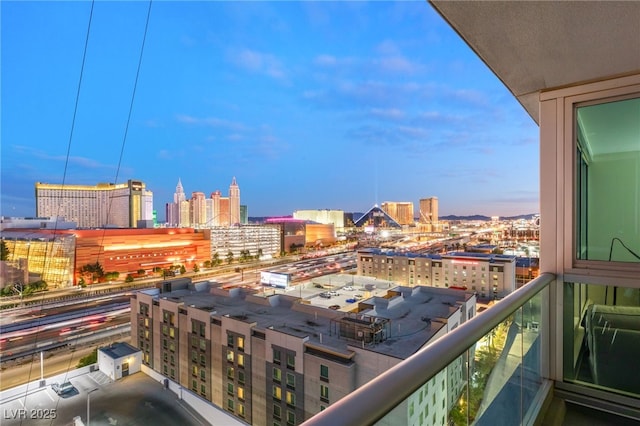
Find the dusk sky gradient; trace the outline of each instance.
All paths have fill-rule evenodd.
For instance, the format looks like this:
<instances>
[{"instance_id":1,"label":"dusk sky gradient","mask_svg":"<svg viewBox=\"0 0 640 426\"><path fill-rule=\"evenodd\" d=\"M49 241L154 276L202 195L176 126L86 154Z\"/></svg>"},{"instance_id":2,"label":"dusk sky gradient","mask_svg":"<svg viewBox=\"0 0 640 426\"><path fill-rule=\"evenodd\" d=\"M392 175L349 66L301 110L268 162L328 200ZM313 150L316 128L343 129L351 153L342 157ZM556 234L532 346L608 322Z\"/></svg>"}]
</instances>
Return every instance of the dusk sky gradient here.
<instances>
[{"instance_id":1,"label":"dusk sky gradient","mask_svg":"<svg viewBox=\"0 0 640 426\"><path fill-rule=\"evenodd\" d=\"M539 212L539 166L538 127L506 88L426 2L153 2L129 127L126 131L149 2L95 2L73 134L71 129L92 2L1 2L1 215L35 217L35 182L95 185L100 182L144 181L154 197L154 207L162 221L179 178L189 199L192 191L213 192L219 188L226 197L232 178L236 178L250 216L289 215L296 209L338 209L361 213L385 201L413 201L417 212L419 198L438 196L441 214L517 215Z\"/></svg>"}]
</instances>

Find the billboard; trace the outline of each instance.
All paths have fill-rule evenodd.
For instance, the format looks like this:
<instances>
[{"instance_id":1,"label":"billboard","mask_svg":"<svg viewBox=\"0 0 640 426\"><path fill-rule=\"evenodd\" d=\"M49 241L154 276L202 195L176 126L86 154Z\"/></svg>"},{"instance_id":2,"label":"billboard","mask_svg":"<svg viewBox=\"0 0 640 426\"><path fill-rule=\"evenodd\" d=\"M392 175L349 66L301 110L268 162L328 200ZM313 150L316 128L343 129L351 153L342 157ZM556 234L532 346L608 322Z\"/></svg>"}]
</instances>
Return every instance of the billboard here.
<instances>
[{"instance_id":1,"label":"billboard","mask_svg":"<svg viewBox=\"0 0 640 426\"><path fill-rule=\"evenodd\" d=\"M278 273L265 271L261 271L261 279L260 281L262 285L280 288L288 288L290 281L290 275L288 274Z\"/></svg>"}]
</instances>

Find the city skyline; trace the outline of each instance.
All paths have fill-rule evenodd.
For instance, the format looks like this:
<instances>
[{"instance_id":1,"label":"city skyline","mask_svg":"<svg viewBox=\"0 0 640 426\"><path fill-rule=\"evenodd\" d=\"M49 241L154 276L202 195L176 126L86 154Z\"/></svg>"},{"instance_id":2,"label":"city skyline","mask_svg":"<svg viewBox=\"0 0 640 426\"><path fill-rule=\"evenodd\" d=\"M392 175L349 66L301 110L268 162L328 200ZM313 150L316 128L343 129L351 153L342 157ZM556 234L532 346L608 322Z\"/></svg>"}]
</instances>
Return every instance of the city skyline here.
<instances>
[{"instance_id":1,"label":"city skyline","mask_svg":"<svg viewBox=\"0 0 640 426\"><path fill-rule=\"evenodd\" d=\"M71 184L141 180L154 195L154 208L163 220L164 204L171 201L178 178L188 193L218 189L233 175L242 183L242 197L252 216L286 216L299 209L338 209L357 212L388 200L418 201L436 194L442 216L476 214L508 216L538 212L538 128L505 87L425 2L380 3L228 2L158 2L152 4L135 96L131 102L149 3L137 2L95 3L84 66L82 62L91 2L3 2L1 7L3 80L2 103L2 216L35 216L34 183ZM81 68L83 73L73 134L71 130Z\"/></svg>"}]
</instances>

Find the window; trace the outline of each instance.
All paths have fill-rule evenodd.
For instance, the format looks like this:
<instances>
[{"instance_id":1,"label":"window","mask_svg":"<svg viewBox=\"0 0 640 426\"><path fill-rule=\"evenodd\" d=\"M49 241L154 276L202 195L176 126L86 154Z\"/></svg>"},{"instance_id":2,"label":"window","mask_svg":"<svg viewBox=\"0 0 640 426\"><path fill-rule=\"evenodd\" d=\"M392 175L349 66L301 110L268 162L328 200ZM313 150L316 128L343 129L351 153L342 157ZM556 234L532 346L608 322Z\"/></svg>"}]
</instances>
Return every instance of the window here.
<instances>
[{"instance_id":1,"label":"window","mask_svg":"<svg viewBox=\"0 0 640 426\"><path fill-rule=\"evenodd\" d=\"M275 399L280 400L282 399L282 393L281 388L275 385L272 388L272 395Z\"/></svg>"},{"instance_id":2,"label":"window","mask_svg":"<svg viewBox=\"0 0 640 426\"><path fill-rule=\"evenodd\" d=\"M242 354L237 354L237 362L238 366L243 367L244 367L244 355Z\"/></svg>"},{"instance_id":3,"label":"window","mask_svg":"<svg viewBox=\"0 0 640 426\"><path fill-rule=\"evenodd\" d=\"M200 389L201 394L206 395L206 386L205 384L201 384Z\"/></svg>"},{"instance_id":4,"label":"window","mask_svg":"<svg viewBox=\"0 0 640 426\"><path fill-rule=\"evenodd\" d=\"M295 406L296 400L295 393L288 391L286 393L286 400L287 404L291 406Z\"/></svg>"},{"instance_id":5,"label":"window","mask_svg":"<svg viewBox=\"0 0 640 426\"><path fill-rule=\"evenodd\" d=\"M238 383L243 384L245 383L245 375L244 371L240 370L238 372Z\"/></svg>"},{"instance_id":6,"label":"window","mask_svg":"<svg viewBox=\"0 0 640 426\"><path fill-rule=\"evenodd\" d=\"M198 374L198 368L197 366L193 366L192 369L192 374L193 376L197 376Z\"/></svg>"},{"instance_id":7,"label":"window","mask_svg":"<svg viewBox=\"0 0 640 426\"><path fill-rule=\"evenodd\" d=\"M321 401L329 403L329 390L328 386L324 385L320 385L320 397Z\"/></svg>"},{"instance_id":8,"label":"window","mask_svg":"<svg viewBox=\"0 0 640 426\"><path fill-rule=\"evenodd\" d=\"M295 355L290 353L287 353L287 368L291 369L295 369Z\"/></svg>"},{"instance_id":9,"label":"window","mask_svg":"<svg viewBox=\"0 0 640 426\"><path fill-rule=\"evenodd\" d=\"M207 350L206 349L206 341L205 339L201 339L200 342L200 349L203 351Z\"/></svg>"},{"instance_id":10,"label":"window","mask_svg":"<svg viewBox=\"0 0 640 426\"><path fill-rule=\"evenodd\" d=\"M329 367L325 365L320 365L320 379L324 381L328 381L329 379Z\"/></svg>"},{"instance_id":11,"label":"window","mask_svg":"<svg viewBox=\"0 0 640 426\"><path fill-rule=\"evenodd\" d=\"M230 350L227 350L226 357L227 361L233 363L234 361L234 352Z\"/></svg>"},{"instance_id":12,"label":"window","mask_svg":"<svg viewBox=\"0 0 640 426\"><path fill-rule=\"evenodd\" d=\"M171 338L175 338L175 328L171 327L169 329L169 335Z\"/></svg>"},{"instance_id":13,"label":"window","mask_svg":"<svg viewBox=\"0 0 640 426\"><path fill-rule=\"evenodd\" d=\"M245 399L244 388L240 387L238 387L237 390L237 395L240 400L244 400Z\"/></svg>"},{"instance_id":14,"label":"window","mask_svg":"<svg viewBox=\"0 0 640 426\"><path fill-rule=\"evenodd\" d=\"M234 346L234 336L230 334L228 334L227 337L227 346L233 348Z\"/></svg>"},{"instance_id":15,"label":"window","mask_svg":"<svg viewBox=\"0 0 640 426\"><path fill-rule=\"evenodd\" d=\"M281 420L281 409L280 405L273 404L273 417L279 420L280 418Z\"/></svg>"},{"instance_id":16,"label":"window","mask_svg":"<svg viewBox=\"0 0 640 426\"><path fill-rule=\"evenodd\" d=\"M234 393L234 384L232 383L227 383L227 392L229 395L233 395Z\"/></svg>"},{"instance_id":17,"label":"window","mask_svg":"<svg viewBox=\"0 0 640 426\"><path fill-rule=\"evenodd\" d=\"M201 354L200 357L200 363L202 366L206 365L206 358L204 354Z\"/></svg>"},{"instance_id":18,"label":"window","mask_svg":"<svg viewBox=\"0 0 640 426\"><path fill-rule=\"evenodd\" d=\"M244 337L240 336L238 336L237 339L237 344L238 350L243 351L244 351Z\"/></svg>"},{"instance_id":19,"label":"window","mask_svg":"<svg viewBox=\"0 0 640 426\"><path fill-rule=\"evenodd\" d=\"M237 414L241 417L245 417L245 408L243 404L238 404L237 409Z\"/></svg>"},{"instance_id":20,"label":"window","mask_svg":"<svg viewBox=\"0 0 640 426\"><path fill-rule=\"evenodd\" d=\"M273 367L273 374L272 376L274 381L280 382L282 377L281 375L281 371L279 368L275 367Z\"/></svg>"},{"instance_id":21,"label":"window","mask_svg":"<svg viewBox=\"0 0 640 426\"><path fill-rule=\"evenodd\" d=\"M232 399L228 399L227 402L227 408L228 410L233 412L234 408L234 401Z\"/></svg>"},{"instance_id":22,"label":"window","mask_svg":"<svg viewBox=\"0 0 640 426\"><path fill-rule=\"evenodd\" d=\"M235 376L234 373L234 367L227 367L227 377L232 380L233 380Z\"/></svg>"},{"instance_id":23,"label":"window","mask_svg":"<svg viewBox=\"0 0 640 426\"><path fill-rule=\"evenodd\" d=\"M200 376L201 380L205 380L206 382L206 370L204 369L200 369Z\"/></svg>"},{"instance_id":24,"label":"window","mask_svg":"<svg viewBox=\"0 0 640 426\"><path fill-rule=\"evenodd\" d=\"M276 364L280 364L281 362L281 351L277 349L273 349L273 362Z\"/></svg>"},{"instance_id":25,"label":"window","mask_svg":"<svg viewBox=\"0 0 640 426\"><path fill-rule=\"evenodd\" d=\"M193 350L191 354L191 358L192 362L197 362L198 358L198 352L194 350Z\"/></svg>"},{"instance_id":26,"label":"window","mask_svg":"<svg viewBox=\"0 0 640 426\"><path fill-rule=\"evenodd\" d=\"M640 202L640 181L637 176L640 165L640 122L637 117L640 106L640 99L636 93L634 98L579 105L575 111L575 142L574 152L576 157L573 162L575 215L574 242L575 256L576 260L590 260L624 262L640 262L640 229L638 225L638 206Z\"/></svg>"},{"instance_id":27,"label":"window","mask_svg":"<svg viewBox=\"0 0 640 426\"><path fill-rule=\"evenodd\" d=\"M291 388L295 388L295 375L291 373L287 373L286 378L286 382L287 386Z\"/></svg>"},{"instance_id":28,"label":"window","mask_svg":"<svg viewBox=\"0 0 640 426\"><path fill-rule=\"evenodd\" d=\"M295 425L295 413L291 411L287 411L287 424L290 425Z\"/></svg>"}]
</instances>

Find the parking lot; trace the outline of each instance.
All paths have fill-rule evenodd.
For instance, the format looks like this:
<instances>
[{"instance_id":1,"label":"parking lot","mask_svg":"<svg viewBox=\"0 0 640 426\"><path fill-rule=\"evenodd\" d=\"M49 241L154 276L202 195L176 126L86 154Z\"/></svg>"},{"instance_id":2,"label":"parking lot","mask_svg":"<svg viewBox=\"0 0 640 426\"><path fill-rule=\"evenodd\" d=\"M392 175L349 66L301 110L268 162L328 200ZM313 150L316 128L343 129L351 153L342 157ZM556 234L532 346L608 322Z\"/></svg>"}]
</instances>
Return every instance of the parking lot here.
<instances>
[{"instance_id":1,"label":"parking lot","mask_svg":"<svg viewBox=\"0 0 640 426\"><path fill-rule=\"evenodd\" d=\"M74 388L60 396L53 391L51 384L24 394L17 398L2 402L0 422L3 426L18 425L60 425L87 424L87 411L89 407L90 422L91 426L106 425L112 426L139 425L169 426L178 424L183 425L208 425L208 422L181 400L174 393L143 373L138 373L113 383L99 374L87 374L69 379ZM75 421L77 417L82 423Z\"/></svg>"}]
</instances>

